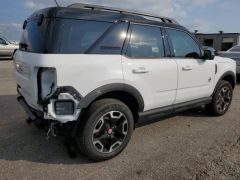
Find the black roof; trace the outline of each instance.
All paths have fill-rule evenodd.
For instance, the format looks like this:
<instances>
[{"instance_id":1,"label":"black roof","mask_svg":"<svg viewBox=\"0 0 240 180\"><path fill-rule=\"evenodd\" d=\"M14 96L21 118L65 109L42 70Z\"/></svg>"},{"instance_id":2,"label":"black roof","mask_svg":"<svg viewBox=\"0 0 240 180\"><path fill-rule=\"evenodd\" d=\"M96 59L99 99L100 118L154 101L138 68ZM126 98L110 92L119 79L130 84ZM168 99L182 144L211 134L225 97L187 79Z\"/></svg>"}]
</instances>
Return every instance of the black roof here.
<instances>
[{"instance_id":1,"label":"black roof","mask_svg":"<svg viewBox=\"0 0 240 180\"><path fill-rule=\"evenodd\" d=\"M41 15L42 15L46 18L62 18L77 19L92 20L96 21L113 22L121 20L125 21L126 20L131 22L142 23L152 25L160 26L177 28L178 29L187 30L186 28L178 24L172 23L167 23L155 20L148 19L142 16L136 15L106 11L86 9L63 7L50 7L52 8L48 8L40 10L32 14L28 19L29 20L33 18L37 18Z\"/></svg>"}]
</instances>

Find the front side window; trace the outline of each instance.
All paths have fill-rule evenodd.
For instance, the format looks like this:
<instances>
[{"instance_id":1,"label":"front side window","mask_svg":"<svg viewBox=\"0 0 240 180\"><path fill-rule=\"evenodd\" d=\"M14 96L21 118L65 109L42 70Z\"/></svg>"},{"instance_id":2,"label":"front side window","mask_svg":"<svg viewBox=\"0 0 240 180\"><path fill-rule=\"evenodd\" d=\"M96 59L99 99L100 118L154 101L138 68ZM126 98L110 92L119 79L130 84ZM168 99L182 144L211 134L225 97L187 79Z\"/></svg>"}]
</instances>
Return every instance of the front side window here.
<instances>
[{"instance_id":1,"label":"front side window","mask_svg":"<svg viewBox=\"0 0 240 180\"><path fill-rule=\"evenodd\" d=\"M141 25L133 25L132 30L132 31L126 54L127 56L135 58L157 58L164 57L164 46L160 28L156 27L147 26Z\"/></svg>"},{"instance_id":2,"label":"front side window","mask_svg":"<svg viewBox=\"0 0 240 180\"><path fill-rule=\"evenodd\" d=\"M170 29L167 29L168 36L170 40L173 47L173 49L175 57L186 58L199 58L201 57L201 53L200 49L198 45L193 39L191 36L184 32Z\"/></svg>"}]
</instances>

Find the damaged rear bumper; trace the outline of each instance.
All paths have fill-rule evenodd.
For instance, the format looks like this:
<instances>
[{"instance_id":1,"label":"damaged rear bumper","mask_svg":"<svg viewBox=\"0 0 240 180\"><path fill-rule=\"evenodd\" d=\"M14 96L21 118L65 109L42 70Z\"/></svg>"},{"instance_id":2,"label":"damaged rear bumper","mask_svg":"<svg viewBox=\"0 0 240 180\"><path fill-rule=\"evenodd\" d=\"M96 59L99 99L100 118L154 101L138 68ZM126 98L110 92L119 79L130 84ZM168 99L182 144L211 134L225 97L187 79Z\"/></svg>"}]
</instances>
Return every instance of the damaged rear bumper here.
<instances>
[{"instance_id":1,"label":"damaged rear bumper","mask_svg":"<svg viewBox=\"0 0 240 180\"><path fill-rule=\"evenodd\" d=\"M53 120L58 121L62 123L65 123L75 121L79 118L81 111L82 110L78 108L82 97L73 87L58 87L54 93L49 97L45 99L40 99L39 98L38 103L42 108L41 112L37 113L35 112L39 111L32 108L27 102L24 97L20 93L19 88L18 91L19 95L18 100L21 105L25 111L32 120L39 119L39 117L35 114L42 114L41 119L44 120Z\"/></svg>"}]
</instances>

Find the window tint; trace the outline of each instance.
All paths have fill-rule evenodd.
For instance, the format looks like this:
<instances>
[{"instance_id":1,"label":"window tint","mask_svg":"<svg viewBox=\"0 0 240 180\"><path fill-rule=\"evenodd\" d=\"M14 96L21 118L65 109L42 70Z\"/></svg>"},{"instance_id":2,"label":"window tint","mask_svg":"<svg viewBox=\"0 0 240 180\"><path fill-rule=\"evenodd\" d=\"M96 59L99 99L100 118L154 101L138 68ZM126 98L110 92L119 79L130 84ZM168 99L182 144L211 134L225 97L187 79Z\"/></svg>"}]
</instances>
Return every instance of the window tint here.
<instances>
[{"instance_id":1,"label":"window tint","mask_svg":"<svg viewBox=\"0 0 240 180\"><path fill-rule=\"evenodd\" d=\"M234 47L228 51L232 52L240 52L240 46L236 46Z\"/></svg>"},{"instance_id":2,"label":"window tint","mask_svg":"<svg viewBox=\"0 0 240 180\"><path fill-rule=\"evenodd\" d=\"M71 53L76 53L76 54L80 53L84 53L97 41L112 24L112 23L101 22L91 21L80 20L76 20L64 19L66 20L62 20L61 19L59 28L60 28L57 39L61 42L57 43L60 47L60 48L59 52L68 54Z\"/></svg>"},{"instance_id":3,"label":"window tint","mask_svg":"<svg viewBox=\"0 0 240 180\"><path fill-rule=\"evenodd\" d=\"M98 43L97 44L91 52L91 53L96 54L120 54L122 49L123 44L127 34L128 23L121 23L116 25L115 25L100 42Z\"/></svg>"},{"instance_id":4,"label":"window tint","mask_svg":"<svg viewBox=\"0 0 240 180\"><path fill-rule=\"evenodd\" d=\"M156 58L163 57L164 55L164 47L162 38L160 28L156 27L145 26L139 25L133 25L132 33L131 36L129 44L127 50L127 56L137 58Z\"/></svg>"},{"instance_id":5,"label":"window tint","mask_svg":"<svg viewBox=\"0 0 240 180\"><path fill-rule=\"evenodd\" d=\"M173 47L174 53L176 58L177 57L195 58L200 58L201 56L201 52L199 47L196 42L192 39L193 38L186 33L181 31L167 29L168 34Z\"/></svg>"},{"instance_id":6,"label":"window tint","mask_svg":"<svg viewBox=\"0 0 240 180\"><path fill-rule=\"evenodd\" d=\"M28 21L25 29L24 29L22 37L20 43L20 50L25 51L36 53L44 53L48 52L48 49L47 48L50 43L49 42L49 38L51 26L51 20L44 18L43 22L40 27L37 23L37 20L30 20Z\"/></svg>"}]
</instances>

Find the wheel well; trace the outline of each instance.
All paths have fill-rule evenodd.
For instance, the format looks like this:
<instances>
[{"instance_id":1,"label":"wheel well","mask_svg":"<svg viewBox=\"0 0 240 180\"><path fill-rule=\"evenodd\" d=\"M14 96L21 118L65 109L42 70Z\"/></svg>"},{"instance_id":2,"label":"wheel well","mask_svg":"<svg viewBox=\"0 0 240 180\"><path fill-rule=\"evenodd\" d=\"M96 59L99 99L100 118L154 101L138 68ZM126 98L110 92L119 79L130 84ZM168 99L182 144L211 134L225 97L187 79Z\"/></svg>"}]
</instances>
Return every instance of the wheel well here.
<instances>
[{"instance_id":1,"label":"wheel well","mask_svg":"<svg viewBox=\"0 0 240 180\"><path fill-rule=\"evenodd\" d=\"M227 75L223 77L222 80L228 81L232 86L234 89L235 85L235 80L233 76L231 75Z\"/></svg>"},{"instance_id":2,"label":"wheel well","mask_svg":"<svg viewBox=\"0 0 240 180\"><path fill-rule=\"evenodd\" d=\"M102 99L109 98L116 99L122 102L128 106L132 112L134 119L135 123L138 119L138 114L139 108L139 104L137 100L134 96L127 92L121 91L116 91L112 92L109 92L105 94L102 95L95 100L94 101Z\"/></svg>"}]
</instances>

